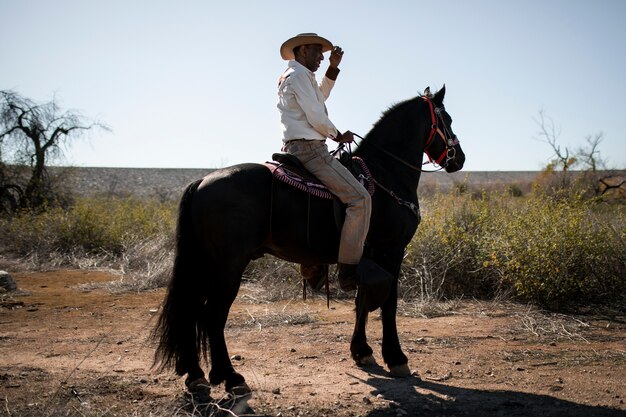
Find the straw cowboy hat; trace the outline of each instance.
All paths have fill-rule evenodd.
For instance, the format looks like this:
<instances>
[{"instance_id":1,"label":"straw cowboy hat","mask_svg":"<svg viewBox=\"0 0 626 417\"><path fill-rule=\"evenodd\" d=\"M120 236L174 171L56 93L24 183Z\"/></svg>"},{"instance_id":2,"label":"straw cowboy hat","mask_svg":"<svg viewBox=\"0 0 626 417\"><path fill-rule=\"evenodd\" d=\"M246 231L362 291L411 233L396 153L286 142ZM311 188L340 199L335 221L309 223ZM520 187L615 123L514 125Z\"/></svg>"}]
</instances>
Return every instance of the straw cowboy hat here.
<instances>
[{"instance_id":1,"label":"straw cowboy hat","mask_svg":"<svg viewBox=\"0 0 626 417\"><path fill-rule=\"evenodd\" d=\"M299 46L313 44L322 44L322 52L327 52L333 49L333 44L325 38L321 37L314 33L303 33L289 39L282 44L280 50L281 57L285 60L291 60L295 59L293 49Z\"/></svg>"}]
</instances>

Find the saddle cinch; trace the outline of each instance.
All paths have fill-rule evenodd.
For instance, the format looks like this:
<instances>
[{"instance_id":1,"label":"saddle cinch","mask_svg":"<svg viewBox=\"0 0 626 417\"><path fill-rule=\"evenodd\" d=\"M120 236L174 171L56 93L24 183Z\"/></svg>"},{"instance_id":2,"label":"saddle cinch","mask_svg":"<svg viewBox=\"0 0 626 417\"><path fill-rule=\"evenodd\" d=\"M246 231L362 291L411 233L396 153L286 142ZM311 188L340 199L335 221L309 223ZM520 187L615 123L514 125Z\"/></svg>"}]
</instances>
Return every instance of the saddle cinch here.
<instances>
[{"instance_id":1,"label":"saddle cinch","mask_svg":"<svg viewBox=\"0 0 626 417\"><path fill-rule=\"evenodd\" d=\"M287 153L273 153L272 160L265 163L270 170L274 178L316 197L328 199L333 199L335 220L338 228L341 229L345 216L345 205L335 196L313 175L305 167L295 156ZM386 293L390 276L380 268L376 266L377 270L373 273L369 271L376 264L365 258L359 266L359 275L365 282L360 283L372 288L366 293L379 294ZM355 176L368 191L370 195L374 195L375 187L369 169L362 159L343 152L337 159ZM327 297L329 293L328 281L329 265L300 265L300 271L305 283L315 290L319 290L326 284ZM381 297L364 297L370 311L380 305L378 299ZM306 285L303 285L303 296L306 300Z\"/></svg>"}]
</instances>

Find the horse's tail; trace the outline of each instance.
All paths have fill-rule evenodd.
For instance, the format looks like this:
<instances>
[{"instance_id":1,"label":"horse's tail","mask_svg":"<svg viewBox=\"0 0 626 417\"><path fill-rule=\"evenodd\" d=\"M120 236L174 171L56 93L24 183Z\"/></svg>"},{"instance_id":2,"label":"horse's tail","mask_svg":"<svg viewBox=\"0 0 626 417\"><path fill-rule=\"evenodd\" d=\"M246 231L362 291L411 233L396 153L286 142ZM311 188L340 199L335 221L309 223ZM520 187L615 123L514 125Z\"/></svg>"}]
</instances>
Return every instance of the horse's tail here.
<instances>
[{"instance_id":1,"label":"horse's tail","mask_svg":"<svg viewBox=\"0 0 626 417\"><path fill-rule=\"evenodd\" d=\"M206 293L199 287L203 281L196 276L200 273L199 259L201 255L196 240L192 222L191 209L191 200L202 180L198 180L188 185L180 201L176 232L176 249L173 269L159 319L153 334L158 344L155 354L154 364L159 366L160 370L174 367L177 374L181 376L188 372L190 366L198 363L199 350L206 350L206 341L197 334L198 321L204 300L202 295Z\"/></svg>"}]
</instances>

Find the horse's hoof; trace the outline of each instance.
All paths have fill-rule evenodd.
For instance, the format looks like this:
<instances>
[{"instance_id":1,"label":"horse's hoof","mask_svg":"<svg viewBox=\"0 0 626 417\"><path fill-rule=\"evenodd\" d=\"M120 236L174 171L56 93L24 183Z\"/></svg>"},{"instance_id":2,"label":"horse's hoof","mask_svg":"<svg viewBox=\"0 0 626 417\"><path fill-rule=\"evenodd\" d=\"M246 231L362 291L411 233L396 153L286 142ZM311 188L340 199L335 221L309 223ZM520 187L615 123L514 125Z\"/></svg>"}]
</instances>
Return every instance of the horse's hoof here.
<instances>
[{"instance_id":1,"label":"horse's hoof","mask_svg":"<svg viewBox=\"0 0 626 417\"><path fill-rule=\"evenodd\" d=\"M401 377L399 378L407 377L411 375L411 371L407 363L402 365L392 366L389 367L390 374L394 377Z\"/></svg>"},{"instance_id":2,"label":"horse's hoof","mask_svg":"<svg viewBox=\"0 0 626 417\"><path fill-rule=\"evenodd\" d=\"M376 360L375 359L372 355L369 355L355 360L357 366L362 367L376 366L377 364Z\"/></svg>"},{"instance_id":3,"label":"horse's hoof","mask_svg":"<svg viewBox=\"0 0 626 417\"><path fill-rule=\"evenodd\" d=\"M228 389L228 392L239 401L244 400L249 400L252 396L252 391L248 385L244 382Z\"/></svg>"},{"instance_id":4,"label":"horse's hoof","mask_svg":"<svg viewBox=\"0 0 626 417\"><path fill-rule=\"evenodd\" d=\"M203 377L195 380L187 384L187 389L192 398L195 403L200 404L207 404L213 402L211 395L211 388L209 382Z\"/></svg>"}]
</instances>

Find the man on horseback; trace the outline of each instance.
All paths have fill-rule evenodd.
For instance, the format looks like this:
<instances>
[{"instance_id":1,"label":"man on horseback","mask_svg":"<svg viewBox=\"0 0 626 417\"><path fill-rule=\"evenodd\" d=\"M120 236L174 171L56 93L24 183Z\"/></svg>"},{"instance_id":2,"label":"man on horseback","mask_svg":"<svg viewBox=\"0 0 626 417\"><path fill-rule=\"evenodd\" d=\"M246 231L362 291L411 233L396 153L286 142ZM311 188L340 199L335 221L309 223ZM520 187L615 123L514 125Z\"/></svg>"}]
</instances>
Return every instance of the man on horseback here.
<instances>
[{"instance_id":1,"label":"man on horseback","mask_svg":"<svg viewBox=\"0 0 626 417\"><path fill-rule=\"evenodd\" d=\"M277 106L280 114L283 136L283 151L293 155L335 195L347 206L345 219L341 232L338 259L338 271L340 287L347 292L356 289L356 270L362 256L364 243L368 232L371 210L371 198L368 192L354 176L335 158L330 154L325 140L329 138L339 143L349 143L353 141L353 135L349 130L341 134L329 119L325 103L328 98L340 71L338 67L342 59L343 53L342 49L314 33L304 33L289 39L283 43L280 49L281 57L288 61L288 68L281 76L279 82ZM330 65L319 85L314 75L324 58L322 53L332 51L329 59Z\"/></svg>"}]
</instances>

